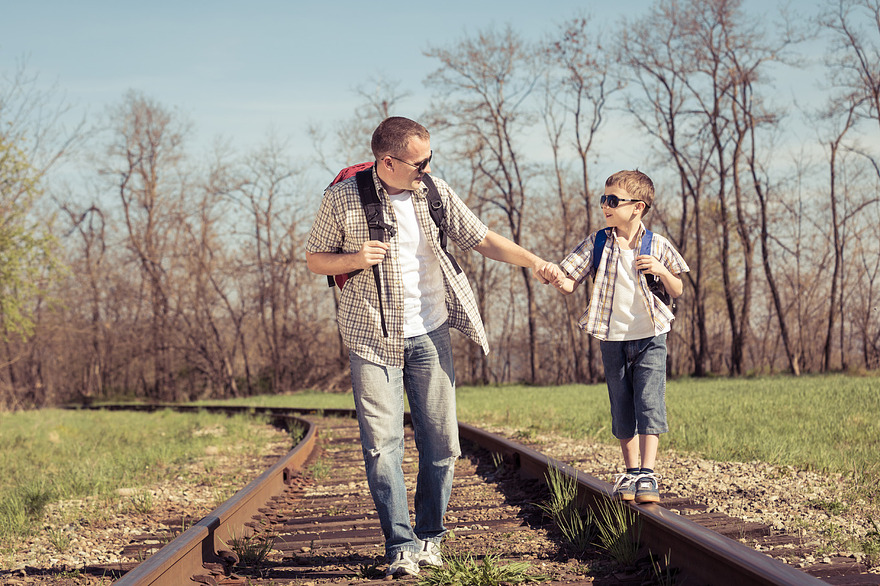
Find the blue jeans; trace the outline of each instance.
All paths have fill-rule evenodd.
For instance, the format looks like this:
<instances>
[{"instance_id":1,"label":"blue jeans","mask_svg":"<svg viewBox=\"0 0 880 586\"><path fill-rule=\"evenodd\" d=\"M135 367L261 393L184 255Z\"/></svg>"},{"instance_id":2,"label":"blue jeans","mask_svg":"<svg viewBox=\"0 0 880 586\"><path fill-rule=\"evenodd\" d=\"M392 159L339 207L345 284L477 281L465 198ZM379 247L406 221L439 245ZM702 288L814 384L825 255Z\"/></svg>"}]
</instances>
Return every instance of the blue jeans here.
<instances>
[{"instance_id":1,"label":"blue jeans","mask_svg":"<svg viewBox=\"0 0 880 586\"><path fill-rule=\"evenodd\" d=\"M630 341L601 341L600 346L611 407L613 435L619 439L628 439L636 435L659 434L668 432L665 401L666 379L666 333L654 337Z\"/></svg>"},{"instance_id":2,"label":"blue jeans","mask_svg":"<svg viewBox=\"0 0 880 586\"><path fill-rule=\"evenodd\" d=\"M446 530L442 523L451 492L455 461L460 455L456 412L453 360L448 324L429 333L404 340L404 369L386 367L369 362L350 351L352 383L368 484L376 506L385 540L386 554L390 560L398 551L419 551L423 540L439 542ZM404 391L409 401L416 446L419 456L417 484L414 500L415 514L415 528L411 525L402 465L404 452Z\"/></svg>"}]
</instances>

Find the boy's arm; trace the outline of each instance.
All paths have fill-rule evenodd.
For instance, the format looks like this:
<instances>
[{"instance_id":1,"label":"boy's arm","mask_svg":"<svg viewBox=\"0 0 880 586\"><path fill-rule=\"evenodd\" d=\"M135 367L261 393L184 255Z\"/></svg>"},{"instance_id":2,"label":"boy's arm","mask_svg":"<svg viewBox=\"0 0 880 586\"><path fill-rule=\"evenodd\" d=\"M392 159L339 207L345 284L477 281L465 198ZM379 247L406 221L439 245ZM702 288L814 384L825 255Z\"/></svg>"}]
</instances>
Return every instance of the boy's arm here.
<instances>
[{"instance_id":1,"label":"boy's arm","mask_svg":"<svg viewBox=\"0 0 880 586\"><path fill-rule=\"evenodd\" d=\"M651 255L639 255L636 260L636 267L642 271L657 276L661 281L665 289L673 299L681 296L683 292L683 282L679 275L673 273L666 268L660 260Z\"/></svg>"},{"instance_id":2,"label":"boy's arm","mask_svg":"<svg viewBox=\"0 0 880 586\"><path fill-rule=\"evenodd\" d=\"M548 282L553 284L560 292L566 295L571 294L579 285L579 283L566 274L564 270L554 263L547 263L540 271L541 277Z\"/></svg>"}]
</instances>

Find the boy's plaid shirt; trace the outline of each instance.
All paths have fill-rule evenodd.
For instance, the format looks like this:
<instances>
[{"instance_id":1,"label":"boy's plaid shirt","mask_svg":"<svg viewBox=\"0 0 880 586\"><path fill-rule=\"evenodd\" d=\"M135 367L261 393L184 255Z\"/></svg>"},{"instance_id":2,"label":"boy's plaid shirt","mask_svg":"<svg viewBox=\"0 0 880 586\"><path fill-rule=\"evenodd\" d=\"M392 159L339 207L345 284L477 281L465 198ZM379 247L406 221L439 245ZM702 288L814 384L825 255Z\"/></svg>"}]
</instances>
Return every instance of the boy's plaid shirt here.
<instances>
[{"instance_id":1,"label":"boy's plaid shirt","mask_svg":"<svg viewBox=\"0 0 880 586\"><path fill-rule=\"evenodd\" d=\"M607 339L609 328L620 247L617 243L616 229L605 228L609 232L605 245L603 254L597 269L587 311L583 314L578 323L580 328L600 340ZM592 273L592 257L596 232L585 239L571 252L567 255L560 265L570 277L580 284ZM655 335L664 331L674 318L672 311L649 291L645 275L640 273L640 288L643 300L654 324ZM660 260L671 273L679 275L690 270L688 265L667 239L655 233L651 241L651 254ZM637 242L641 242L646 228L641 224Z\"/></svg>"},{"instance_id":2,"label":"boy's plaid shirt","mask_svg":"<svg viewBox=\"0 0 880 586\"><path fill-rule=\"evenodd\" d=\"M399 256L399 239L396 234L388 241L389 249L380 267L383 295L383 301L388 337L382 335L377 291L372 269L365 270L348 280L340 294L337 317L341 335L346 346L364 359L377 364L398 368L403 368L403 289ZM325 192L306 245L307 252L357 253L370 237L355 178L351 177L328 188ZM413 194L413 203L420 225L431 241L431 246L440 264L446 287L446 300L450 327L457 329L479 344L488 354L488 343L476 300L464 272L458 273L440 246L437 228L430 216L426 197L427 189L422 183L421 189ZM489 230L442 179L433 178L444 205L445 215L442 226L448 238L464 251L468 251L482 241ZM390 201L373 168L372 175L382 206L384 221L396 227L396 220Z\"/></svg>"}]
</instances>

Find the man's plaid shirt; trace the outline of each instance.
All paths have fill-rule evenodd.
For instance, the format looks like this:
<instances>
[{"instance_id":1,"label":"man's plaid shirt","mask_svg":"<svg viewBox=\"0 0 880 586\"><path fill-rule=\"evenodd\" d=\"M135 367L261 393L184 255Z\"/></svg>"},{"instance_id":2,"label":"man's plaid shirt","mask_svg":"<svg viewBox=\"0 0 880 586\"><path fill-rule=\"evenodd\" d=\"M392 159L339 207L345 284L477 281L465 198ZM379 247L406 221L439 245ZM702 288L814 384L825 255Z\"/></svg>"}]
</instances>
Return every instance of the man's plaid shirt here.
<instances>
[{"instance_id":1,"label":"man's plaid shirt","mask_svg":"<svg viewBox=\"0 0 880 586\"><path fill-rule=\"evenodd\" d=\"M600 340L606 340L608 335L620 248L617 242L616 229L605 228L609 232L606 240L603 254L596 271L588 308L577 323L580 328ZM585 239L571 252L567 255L560 265L572 279L581 284L592 272L592 257L596 232ZM643 300L654 324L655 335L664 331L674 318L672 311L649 291L645 275L640 273L640 288ZM659 259L668 270L677 275L689 271L688 265L667 239L655 233L651 241L651 255ZM642 224L639 231L638 242L642 240L646 228Z\"/></svg>"},{"instance_id":2,"label":"man's plaid shirt","mask_svg":"<svg viewBox=\"0 0 880 586\"><path fill-rule=\"evenodd\" d=\"M388 252L380 267L383 295L383 301L388 337L382 335L377 290L372 270L364 270L346 282L340 294L337 318L342 338L347 347L366 360L389 367L402 368L404 360L403 315L403 289L399 256L399 239L396 234L390 239ZM354 176L327 188L325 192L306 246L308 252L357 253L369 238L369 232ZM427 189L422 183L421 189L413 194L413 203L417 218L440 263L446 288L446 300L450 327L457 329L479 344L488 354L488 342L473 292L463 272L457 274L450 260L440 247L438 230L430 216L426 197ZM433 178L444 205L445 213L442 227L448 238L465 252L480 244L489 228L480 221L443 180ZM385 222L396 227L397 222L388 195L379 181L374 167L371 174L381 202Z\"/></svg>"}]
</instances>

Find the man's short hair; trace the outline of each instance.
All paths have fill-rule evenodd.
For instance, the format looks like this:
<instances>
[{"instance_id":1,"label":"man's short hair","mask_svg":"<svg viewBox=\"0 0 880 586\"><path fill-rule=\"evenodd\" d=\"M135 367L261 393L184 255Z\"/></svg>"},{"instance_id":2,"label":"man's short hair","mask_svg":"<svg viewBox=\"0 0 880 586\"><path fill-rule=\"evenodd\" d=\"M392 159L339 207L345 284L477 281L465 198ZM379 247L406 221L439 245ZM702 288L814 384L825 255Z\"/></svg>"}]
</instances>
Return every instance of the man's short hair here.
<instances>
[{"instance_id":1,"label":"man's short hair","mask_svg":"<svg viewBox=\"0 0 880 586\"><path fill-rule=\"evenodd\" d=\"M406 152L409 142L412 138L417 137L427 141L430 137L428 130L419 123L404 117L390 117L382 121L372 134L371 149L377 161L386 155L401 156Z\"/></svg>"},{"instance_id":2,"label":"man's short hair","mask_svg":"<svg viewBox=\"0 0 880 586\"><path fill-rule=\"evenodd\" d=\"M649 208L653 206L655 193L653 181L645 174L638 170L624 170L613 174L606 180L605 185L607 187L616 186L622 188L634 199L639 199L645 202L648 207L643 214L647 214Z\"/></svg>"}]
</instances>

